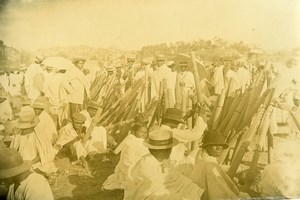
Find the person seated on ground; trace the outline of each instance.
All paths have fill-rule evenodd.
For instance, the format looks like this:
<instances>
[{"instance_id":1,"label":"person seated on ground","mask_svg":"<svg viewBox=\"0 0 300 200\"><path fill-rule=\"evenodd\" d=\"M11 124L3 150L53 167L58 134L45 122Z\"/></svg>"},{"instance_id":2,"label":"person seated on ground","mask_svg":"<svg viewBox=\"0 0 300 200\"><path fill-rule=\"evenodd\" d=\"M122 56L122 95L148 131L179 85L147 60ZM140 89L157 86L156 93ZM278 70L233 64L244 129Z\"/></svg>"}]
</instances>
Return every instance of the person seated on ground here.
<instances>
[{"instance_id":1,"label":"person seated on ground","mask_svg":"<svg viewBox=\"0 0 300 200\"><path fill-rule=\"evenodd\" d=\"M205 131L202 144L200 148L196 157L194 170L191 174L190 178L198 185L202 188L207 191L205 199L211 200L218 199L238 199L239 192L237 187L218 163L217 159L221 154L224 149L228 148L228 144L224 141L223 137L220 132L216 130L214 131Z\"/></svg>"},{"instance_id":2,"label":"person seated on ground","mask_svg":"<svg viewBox=\"0 0 300 200\"><path fill-rule=\"evenodd\" d=\"M149 133L149 138L145 140L144 145L149 148L150 153L143 156L141 160L138 161L129 173L125 183L124 184L125 188L124 193L124 199L137 200L150 199L191 199L195 200L201 198L204 192L204 190L194 183L188 178L179 173L173 166L169 158L173 147L178 144L178 140L174 138L171 130L158 128Z\"/></svg>"},{"instance_id":3,"label":"person seated on ground","mask_svg":"<svg viewBox=\"0 0 300 200\"><path fill-rule=\"evenodd\" d=\"M5 124L8 120L12 120L13 118L13 114L11 106L7 97L8 96L4 94L6 93L0 93L0 123Z\"/></svg>"},{"instance_id":4,"label":"person seated on ground","mask_svg":"<svg viewBox=\"0 0 300 200\"><path fill-rule=\"evenodd\" d=\"M73 126L74 129L78 135L77 141L73 143L72 147L73 147L78 160L80 160L84 169L89 169L88 164L86 158L88 156L90 160L93 160L97 154L105 153L107 144L106 137L106 130L104 133L101 128L100 132L96 127L89 133L85 127L83 127L84 122L85 124L86 118L83 114L79 113L76 113L72 116Z\"/></svg>"},{"instance_id":5,"label":"person seated on ground","mask_svg":"<svg viewBox=\"0 0 300 200\"><path fill-rule=\"evenodd\" d=\"M32 161L24 160L23 159L19 152L14 149L10 148L4 148L0 150L0 178L9 189L8 191L7 200L54 200L53 195L49 184L46 179L42 176L30 170L32 166Z\"/></svg>"},{"instance_id":6,"label":"person seated on ground","mask_svg":"<svg viewBox=\"0 0 300 200\"><path fill-rule=\"evenodd\" d=\"M50 144L54 144L55 142L55 140L58 136L55 124L53 120L50 116L45 110L46 104L46 98L42 97L37 97L32 106L34 110L36 116L39 120L39 122L36 126L35 129L39 129L40 130L39 133L45 134L45 135L49 140L52 143Z\"/></svg>"},{"instance_id":7,"label":"person seated on ground","mask_svg":"<svg viewBox=\"0 0 300 200\"><path fill-rule=\"evenodd\" d=\"M132 126L131 130L127 137L124 139L124 143L122 149L120 159L114 171L114 174L110 175L107 179L103 184L103 188L107 190L122 189L124 189L123 183L125 182L126 178L128 175L129 170L133 167L133 165L145 155L149 153L149 150L143 144L144 139L146 139L148 135L147 134L147 129L145 125L141 123L134 123Z\"/></svg>"},{"instance_id":8,"label":"person seated on ground","mask_svg":"<svg viewBox=\"0 0 300 200\"><path fill-rule=\"evenodd\" d=\"M49 174L50 173L58 171L53 162L54 158L55 158L56 152L53 147L49 139L44 134L40 133L41 130L35 128L39 121L35 115L34 110L30 107L26 109L21 109L16 127L14 130L14 135L12 141L10 145L11 148L15 148L20 154L24 160L30 160L34 163L33 167L37 172Z\"/></svg>"}]
</instances>

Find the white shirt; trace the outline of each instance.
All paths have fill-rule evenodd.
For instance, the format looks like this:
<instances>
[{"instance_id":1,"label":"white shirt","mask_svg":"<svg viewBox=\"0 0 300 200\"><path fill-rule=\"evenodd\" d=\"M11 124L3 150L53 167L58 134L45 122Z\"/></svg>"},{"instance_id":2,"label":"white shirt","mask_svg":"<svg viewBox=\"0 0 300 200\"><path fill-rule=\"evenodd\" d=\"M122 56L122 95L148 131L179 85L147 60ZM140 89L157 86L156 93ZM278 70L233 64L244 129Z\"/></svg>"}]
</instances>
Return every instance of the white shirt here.
<instances>
[{"instance_id":1,"label":"white shirt","mask_svg":"<svg viewBox=\"0 0 300 200\"><path fill-rule=\"evenodd\" d=\"M25 180L21 182L16 191L15 193L14 190L14 184L10 185L8 194L7 199L8 200L54 200L53 195L50 187L49 184L45 178L41 175L33 172L33 173L28 176Z\"/></svg>"}]
</instances>

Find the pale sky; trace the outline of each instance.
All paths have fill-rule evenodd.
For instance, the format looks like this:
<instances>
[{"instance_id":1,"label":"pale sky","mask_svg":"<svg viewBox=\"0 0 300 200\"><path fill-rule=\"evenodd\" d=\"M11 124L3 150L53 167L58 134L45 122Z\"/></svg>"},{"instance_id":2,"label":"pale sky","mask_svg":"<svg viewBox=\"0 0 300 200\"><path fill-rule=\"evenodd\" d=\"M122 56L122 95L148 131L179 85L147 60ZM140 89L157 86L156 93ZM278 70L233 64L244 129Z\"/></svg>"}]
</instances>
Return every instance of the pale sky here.
<instances>
[{"instance_id":1,"label":"pale sky","mask_svg":"<svg viewBox=\"0 0 300 200\"><path fill-rule=\"evenodd\" d=\"M296 0L167 0L65 0L12 0L10 4L6 5L0 14L0 37L6 45L27 49L47 48L53 46L85 45L95 47L105 47L114 46L124 49L140 49L143 45L175 42L180 40L189 41L200 39L210 39L215 36L234 41L243 41L256 44L265 49L288 49L300 47L300 1Z\"/></svg>"}]
</instances>

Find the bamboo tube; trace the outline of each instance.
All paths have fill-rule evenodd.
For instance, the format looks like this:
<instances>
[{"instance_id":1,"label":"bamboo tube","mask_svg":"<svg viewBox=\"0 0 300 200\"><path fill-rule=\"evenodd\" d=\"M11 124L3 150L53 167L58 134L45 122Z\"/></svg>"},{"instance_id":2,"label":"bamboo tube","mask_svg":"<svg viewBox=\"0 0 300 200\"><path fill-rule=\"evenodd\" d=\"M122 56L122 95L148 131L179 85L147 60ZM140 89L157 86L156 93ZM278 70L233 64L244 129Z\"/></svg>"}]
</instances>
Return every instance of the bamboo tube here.
<instances>
[{"instance_id":1,"label":"bamboo tube","mask_svg":"<svg viewBox=\"0 0 300 200\"><path fill-rule=\"evenodd\" d=\"M181 97L182 99L181 91L182 91L181 87L178 83L178 80L176 80L175 93L176 102L175 105L176 108L179 109L181 108L181 99L182 101Z\"/></svg>"},{"instance_id":2,"label":"bamboo tube","mask_svg":"<svg viewBox=\"0 0 300 200\"><path fill-rule=\"evenodd\" d=\"M199 103L200 102L204 102L209 108L211 107L211 103L209 99L204 95L202 94L201 89L202 89L200 85L200 78L197 67L195 56L194 52L191 52L191 57L193 68L194 75L196 87L197 95Z\"/></svg>"},{"instance_id":3,"label":"bamboo tube","mask_svg":"<svg viewBox=\"0 0 300 200\"><path fill-rule=\"evenodd\" d=\"M228 103L226 108L227 109L223 111L228 114L225 114L224 118L222 118L222 122L220 123L219 130L224 130L230 121L232 117L236 111L239 105L242 101L241 101L243 97L240 95L233 97L229 97L228 99Z\"/></svg>"},{"instance_id":4,"label":"bamboo tube","mask_svg":"<svg viewBox=\"0 0 300 200\"><path fill-rule=\"evenodd\" d=\"M166 110L166 109L170 108L169 100L168 96L168 92L167 79L163 79L164 89L163 91L164 95L163 93L164 99L164 114Z\"/></svg>"},{"instance_id":5,"label":"bamboo tube","mask_svg":"<svg viewBox=\"0 0 300 200\"><path fill-rule=\"evenodd\" d=\"M255 133L256 133L260 126L264 126L265 125L261 124L262 118L265 114L265 107L266 109L267 105L269 110L269 105L271 100L272 100L274 93L274 88L273 88L264 101L263 105L259 110L257 115L254 121L254 123L252 123L250 128L247 134L245 134L244 138L246 139L240 142L242 142L242 146L238 149L236 154L233 158L232 164L228 172L228 173L231 178L235 175L236 171L237 170L239 165L242 160L245 153Z\"/></svg>"},{"instance_id":6,"label":"bamboo tube","mask_svg":"<svg viewBox=\"0 0 300 200\"><path fill-rule=\"evenodd\" d=\"M149 85L148 74L147 65L145 65L144 69L145 71L145 75L144 79L145 78L144 82L145 86L144 92L143 96L144 94L144 105L147 105L149 99L148 96Z\"/></svg>"},{"instance_id":7,"label":"bamboo tube","mask_svg":"<svg viewBox=\"0 0 300 200\"><path fill-rule=\"evenodd\" d=\"M220 121L220 117L225 100L226 92L226 91L224 88L223 90L219 96L219 97L216 103L215 110L215 111L211 117L212 121L210 124L211 130L216 130L218 126Z\"/></svg>"},{"instance_id":8,"label":"bamboo tube","mask_svg":"<svg viewBox=\"0 0 300 200\"><path fill-rule=\"evenodd\" d=\"M251 119L252 117L257 111L262 104L266 105L268 105L270 102L273 96L274 92L274 88L266 91L265 92L254 105L252 109L249 113L245 113L245 116L242 123L238 128L238 130L240 130L251 122ZM266 104L266 100L269 103L267 104Z\"/></svg>"},{"instance_id":9,"label":"bamboo tube","mask_svg":"<svg viewBox=\"0 0 300 200\"><path fill-rule=\"evenodd\" d=\"M163 81L160 81L159 94L159 102L157 108L157 116L159 126L161 123L161 117L163 113L163 104L162 106L163 101L162 103L163 98L164 86Z\"/></svg>"},{"instance_id":10,"label":"bamboo tube","mask_svg":"<svg viewBox=\"0 0 300 200\"><path fill-rule=\"evenodd\" d=\"M269 106L267 109L261 124L263 126L260 126L258 130L259 134L259 137L256 144L256 148L254 153L251 165L248 173L246 177L246 182L244 186L244 190L245 189L249 188L256 171L259 158L265 139L267 135L268 130L270 123L270 116L273 110L272 106Z\"/></svg>"},{"instance_id":11,"label":"bamboo tube","mask_svg":"<svg viewBox=\"0 0 300 200\"><path fill-rule=\"evenodd\" d=\"M268 135L268 164L272 163L273 161L273 135L269 130Z\"/></svg>"},{"instance_id":12,"label":"bamboo tube","mask_svg":"<svg viewBox=\"0 0 300 200\"><path fill-rule=\"evenodd\" d=\"M175 105L174 101L173 90L170 88L167 89L167 94L169 105L170 108L174 108L174 103Z\"/></svg>"},{"instance_id":13,"label":"bamboo tube","mask_svg":"<svg viewBox=\"0 0 300 200\"><path fill-rule=\"evenodd\" d=\"M133 117L135 116L137 112L136 111L136 106L138 105L141 98L142 91L140 90L136 98L132 104L132 106L127 116L127 119L135 118ZM121 132L119 134L117 139L117 143L120 144L127 135L129 131L131 126L130 124L126 124L123 128Z\"/></svg>"},{"instance_id":14,"label":"bamboo tube","mask_svg":"<svg viewBox=\"0 0 300 200\"><path fill-rule=\"evenodd\" d=\"M180 102L182 102L181 106L182 116L183 118L186 114L187 110L187 96L184 92L182 95L182 101Z\"/></svg>"},{"instance_id":15,"label":"bamboo tube","mask_svg":"<svg viewBox=\"0 0 300 200\"><path fill-rule=\"evenodd\" d=\"M226 127L225 125L225 129L223 133L223 136L227 137L228 136L228 132L234 127L234 125L239 117L241 113L241 111L245 105L249 96L249 92L247 89L241 100L239 104L229 121L227 125Z\"/></svg>"},{"instance_id":16,"label":"bamboo tube","mask_svg":"<svg viewBox=\"0 0 300 200\"><path fill-rule=\"evenodd\" d=\"M262 91L262 90L264 83L264 79L260 79L259 83L258 81L258 86L254 86L251 90L251 95L250 95L248 103L246 107L245 115L246 117L248 112L249 113L252 108L253 110L253 107L255 103L259 97Z\"/></svg>"}]
</instances>

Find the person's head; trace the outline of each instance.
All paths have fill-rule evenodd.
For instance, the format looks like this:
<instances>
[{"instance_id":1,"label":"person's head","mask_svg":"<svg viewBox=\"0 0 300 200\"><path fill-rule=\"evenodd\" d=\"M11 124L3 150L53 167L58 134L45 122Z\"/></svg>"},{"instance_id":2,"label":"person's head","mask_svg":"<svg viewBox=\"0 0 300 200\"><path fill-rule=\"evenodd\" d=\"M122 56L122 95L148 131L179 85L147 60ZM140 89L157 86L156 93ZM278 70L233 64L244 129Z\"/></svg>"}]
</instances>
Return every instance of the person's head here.
<instances>
[{"instance_id":1,"label":"person's head","mask_svg":"<svg viewBox=\"0 0 300 200\"><path fill-rule=\"evenodd\" d=\"M130 69L133 65L135 61L135 59L133 58L127 58L127 64L129 68L130 66Z\"/></svg>"},{"instance_id":2,"label":"person's head","mask_svg":"<svg viewBox=\"0 0 300 200\"><path fill-rule=\"evenodd\" d=\"M169 61L168 60L167 65L172 71L175 71L175 62L173 61Z\"/></svg>"},{"instance_id":3,"label":"person's head","mask_svg":"<svg viewBox=\"0 0 300 200\"><path fill-rule=\"evenodd\" d=\"M223 140L225 140L221 133L217 130L206 130L204 133L202 144L200 147L205 150L211 156L215 157L219 157L224 149L226 149L229 147L227 143Z\"/></svg>"},{"instance_id":4,"label":"person's head","mask_svg":"<svg viewBox=\"0 0 300 200\"><path fill-rule=\"evenodd\" d=\"M182 111L178 109L174 108L168 108L165 113L165 114L162 119L162 125L166 125L172 128L177 128L180 123L184 123L183 119L182 118Z\"/></svg>"},{"instance_id":5,"label":"person's head","mask_svg":"<svg viewBox=\"0 0 300 200\"><path fill-rule=\"evenodd\" d=\"M37 97L32 106L34 109L35 115L38 116L42 113L45 108L46 105L45 104L46 99L42 97Z\"/></svg>"},{"instance_id":6,"label":"person's head","mask_svg":"<svg viewBox=\"0 0 300 200\"><path fill-rule=\"evenodd\" d=\"M42 64L43 60L45 59L43 55L37 55L35 58L35 63L38 64Z\"/></svg>"},{"instance_id":7,"label":"person's head","mask_svg":"<svg viewBox=\"0 0 300 200\"><path fill-rule=\"evenodd\" d=\"M82 128L85 121L86 121L86 117L82 114L78 112L74 114L73 114L72 118L72 122L74 130L78 133L81 133ZM79 136L81 136L80 134Z\"/></svg>"},{"instance_id":8,"label":"person's head","mask_svg":"<svg viewBox=\"0 0 300 200\"><path fill-rule=\"evenodd\" d=\"M187 65L188 67L187 61L181 61L179 64L181 71L183 72L187 71Z\"/></svg>"},{"instance_id":9,"label":"person's head","mask_svg":"<svg viewBox=\"0 0 300 200\"><path fill-rule=\"evenodd\" d=\"M87 111L92 119L96 114L97 111L100 107L100 103L99 103L95 101L91 100L88 104Z\"/></svg>"},{"instance_id":10,"label":"person's head","mask_svg":"<svg viewBox=\"0 0 300 200\"><path fill-rule=\"evenodd\" d=\"M162 66L165 62L165 58L164 55L159 54L159 55L156 56L156 62L158 67Z\"/></svg>"},{"instance_id":11,"label":"person's head","mask_svg":"<svg viewBox=\"0 0 300 200\"><path fill-rule=\"evenodd\" d=\"M26 135L33 132L34 128L38 123L39 121L37 117L36 118L35 113L33 109L29 107L27 110L27 108L23 110L21 108L21 112L17 114L19 117L18 121L17 122L16 128L20 129L22 135Z\"/></svg>"},{"instance_id":12,"label":"person's head","mask_svg":"<svg viewBox=\"0 0 300 200\"><path fill-rule=\"evenodd\" d=\"M24 173L29 172L30 169L32 165L32 161L23 160L23 159L18 151L12 148L3 148L1 149L0 150L0 179L4 181L5 185L11 185L17 181L19 176Z\"/></svg>"},{"instance_id":13,"label":"person's head","mask_svg":"<svg viewBox=\"0 0 300 200\"><path fill-rule=\"evenodd\" d=\"M73 64L79 69L82 70L84 66L84 64L86 61L86 59L82 58L76 58L73 60Z\"/></svg>"},{"instance_id":14,"label":"person's head","mask_svg":"<svg viewBox=\"0 0 300 200\"><path fill-rule=\"evenodd\" d=\"M136 123L134 123L131 128L131 134L135 135L137 138L141 138L146 139L148 136L147 132L147 128L145 124L138 122Z\"/></svg>"},{"instance_id":15,"label":"person's head","mask_svg":"<svg viewBox=\"0 0 300 200\"><path fill-rule=\"evenodd\" d=\"M173 134L171 130L170 130L158 128L149 133L149 137L145 140L144 144L149 150L152 155L159 161L161 161L165 159L169 159L172 149L172 147L178 144L178 140L175 138L173 138Z\"/></svg>"}]
</instances>

